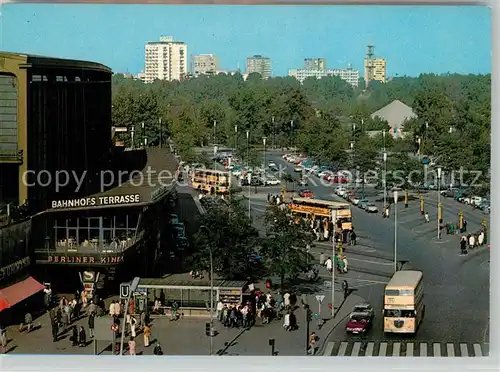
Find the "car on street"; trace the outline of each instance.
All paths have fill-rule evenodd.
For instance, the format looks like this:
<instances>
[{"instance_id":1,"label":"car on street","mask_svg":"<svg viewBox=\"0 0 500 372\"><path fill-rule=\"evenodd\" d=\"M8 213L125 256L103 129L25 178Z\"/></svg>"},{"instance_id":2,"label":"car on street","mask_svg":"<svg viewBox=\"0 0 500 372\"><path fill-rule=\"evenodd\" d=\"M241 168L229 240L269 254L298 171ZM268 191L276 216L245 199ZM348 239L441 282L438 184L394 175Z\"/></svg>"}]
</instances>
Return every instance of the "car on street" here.
<instances>
[{"instance_id":1,"label":"car on street","mask_svg":"<svg viewBox=\"0 0 500 372\"><path fill-rule=\"evenodd\" d=\"M473 205L477 206L480 205L483 200L483 198L478 196L468 196L470 197L466 197L463 199L463 203L467 205Z\"/></svg>"},{"instance_id":2,"label":"car on street","mask_svg":"<svg viewBox=\"0 0 500 372\"><path fill-rule=\"evenodd\" d=\"M270 161L269 163L268 161L268 167L270 168L277 167L276 163L274 161Z\"/></svg>"},{"instance_id":3,"label":"car on street","mask_svg":"<svg viewBox=\"0 0 500 372\"><path fill-rule=\"evenodd\" d=\"M458 189L456 188L450 188L446 190L441 190L440 192L442 196L450 198L453 198Z\"/></svg>"},{"instance_id":4,"label":"car on street","mask_svg":"<svg viewBox=\"0 0 500 372\"><path fill-rule=\"evenodd\" d=\"M374 316L373 310L371 307L363 309L362 307L358 308L355 306L349 316L346 325L346 332L354 334L361 334L365 333L369 330L372 325Z\"/></svg>"},{"instance_id":5,"label":"car on street","mask_svg":"<svg viewBox=\"0 0 500 372\"><path fill-rule=\"evenodd\" d=\"M365 207L363 208L366 212L371 213L378 213L378 209L376 205L373 203L367 203Z\"/></svg>"},{"instance_id":6,"label":"car on street","mask_svg":"<svg viewBox=\"0 0 500 372\"><path fill-rule=\"evenodd\" d=\"M268 186L274 186L279 185L282 183L278 179L274 177L269 177L269 176L265 178L265 184Z\"/></svg>"},{"instance_id":7,"label":"car on street","mask_svg":"<svg viewBox=\"0 0 500 372\"><path fill-rule=\"evenodd\" d=\"M365 209L365 208L368 203L368 199L360 199L358 202L358 204L356 204L359 208L364 209Z\"/></svg>"},{"instance_id":8,"label":"car on street","mask_svg":"<svg viewBox=\"0 0 500 372\"><path fill-rule=\"evenodd\" d=\"M301 167L297 165L297 166L294 167L294 171L297 172L302 172L303 168L302 170L302 167Z\"/></svg>"},{"instance_id":9,"label":"car on street","mask_svg":"<svg viewBox=\"0 0 500 372\"><path fill-rule=\"evenodd\" d=\"M308 198L312 198L313 196L313 194L311 190L307 189L301 189L299 192L299 196L301 197Z\"/></svg>"}]
</instances>

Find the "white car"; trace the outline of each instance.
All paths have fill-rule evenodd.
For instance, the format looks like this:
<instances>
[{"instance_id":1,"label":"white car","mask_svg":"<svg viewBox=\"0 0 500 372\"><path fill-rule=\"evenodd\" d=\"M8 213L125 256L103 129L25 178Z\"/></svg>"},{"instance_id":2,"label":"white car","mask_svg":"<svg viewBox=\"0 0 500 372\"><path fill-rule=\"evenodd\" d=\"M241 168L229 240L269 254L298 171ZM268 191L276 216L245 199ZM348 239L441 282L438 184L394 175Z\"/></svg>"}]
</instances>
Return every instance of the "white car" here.
<instances>
[{"instance_id":1,"label":"white car","mask_svg":"<svg viewBox=\"0 0 500 372\"><path fill-rule=\"evenodd\" d=\"M273 186L279 185L282 183L276 178L272 177L268 177L267 179L266 177L265 183L266 185Z\"/></svg>"},{"instance_id":2,"label":"white car","mask_svg":"<svg viewBox=\"0 0 500 372\"><path fill-rule=\"evenodd\" d=\"M275 167L277 167L276 163L272 161L271 160L268 164L269 169L270 168Z\"/></svg>"},{"instance_id":3,"label":"white car","mask_svg":"<svg viewBox=\"0 0 500 372\"><path fill-rule=\"evenodd\" d=\"M468 205L479 205L483 202L483 198L478 196L470 196L472 197L467 197L463 199L463 203L467 204Z\"/></svg>"},{"instance_id":4,"label":"white car","mask_svg":"<svg viewBox=\"0 0 500 372\"><path fill-rule=\"evenodd\" d=\"M357 198L353 198L352 200L352 204L356 206L358 205L361 199Z\"/></svg>"},{"instance_id":5,"label":"white car","mask_svg":"<svg viewBox=\"0 0 500 372\"><path fill-rule=\"evenodd\" d=\"M294 169L295 172L302 172L303 168L302 170L302 167L298 166L295 166Z\"/></svg>"},{"instance_id":6,"label":"white car","mask_svg":"<svg viewBox=\"0 0 500 372\"><path fill-rule=\"evenodd\" d=\"M371 213L378 213L378 209L376 205L372 203L367 203L364 208L366 212Z\"/></svg>"},{"instance_id":7,"label":"white car","mask_svg":"<svg viewBox=\"0 0 500 372\"><path fill-rule=\"evenodd\" d=\"M339 186L340 187L336 187L334 191L335 193L336 194L340 196L341 194L342 192L342 194L345 193L346 190L345 187Z\"/></svg>"}]
</instances>

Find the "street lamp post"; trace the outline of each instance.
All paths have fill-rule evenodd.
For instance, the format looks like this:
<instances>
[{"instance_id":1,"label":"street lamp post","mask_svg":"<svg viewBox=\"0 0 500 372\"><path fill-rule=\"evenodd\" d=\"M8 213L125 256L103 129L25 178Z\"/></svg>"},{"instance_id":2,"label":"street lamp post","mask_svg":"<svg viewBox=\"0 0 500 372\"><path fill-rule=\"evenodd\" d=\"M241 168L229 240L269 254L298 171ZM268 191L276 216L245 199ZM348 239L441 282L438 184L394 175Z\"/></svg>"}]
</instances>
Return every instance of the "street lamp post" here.
<instances>
[{"instance_id":1,"label":"street lamp post","mask_svg":"<svg viewBox=\"0 0 500 372\"><path fill-rule=\"evenodd\" d=\"M275 141L276 139L275 122L275 118L276 117L272 116L272 121L273 137L273 141L272 146L274 150L276 145Z\"/></svg>"},{"instance_id":2,"label":"street lamp post","mask_svg":"<svg viewBox=\"0 0 500 372\"><path fill-rule=\"evenodd\" d=\"M127 313L129 308L131 298L133 294L136 290L139 284L140 279L139 277L135 277L131 283L129 287L129 292L127 298L125 307L124 311L124 315L122 323L121 335L120 344L120 356L123 355L124 347L124 341L126 326Z\"/></svg>"},{"instance_id":3,"label":"street lamp post","mask_svg":"<svg viewBox=\"0 0 500 372\"><path fill-rule=\"evenodd\" d=\"M142 122L142 135L144 139L145 137L145 124L146 123Z\"/></svg>"},{"instance_id":4,"label":"street lamp post","mask_svg":"<svg viewBox=\"0 0 500 372\"><path fill-rule=\"evenodd\" d=\"M387 184L386 186L387 180L387 154L384 149L383 157L384 163L384 175L383 180L384 196L384 200L383 205L384 205L383 209L385 210L387 207Z\"/></svg>"},{"instance_id":5,"label":"street lamp post","mask_svg":"<svg viewBox=\"0 0 500 372\"><path fill-rule=\"evenodd\" d=\"M237 143L238 127L237 125L234 126L235 132L235 137L234 141L235 145L234 148L236 154L237 148Z\"/></svg>"},{"instance_id":6,"label":"street lamp post","mask_svg":"<svg viewBox=\"0 0 500 372\"><path fill-rule=\"evenodd\" d=\"M210 270L210 308L209 310L210 328L209 336L210 340L210 344L209 355L213 355L213 339L214 335L213 328L213 321L214 299L214 293L213 270L213 255L212 248L208 245L209 250ZM201 228L206 230L208 236L210 234L210 229L205 226L201 226Z\"/></svg>"},{"instance_id":7,"label":"street lamp post","mask_svg":"<svg viewBox=\"0 0 500 372\"><path fill-rule=\"evenodd\" d=\"M336 249L335 242L335 238L333 235L332 240L332 261L333 259L332 266L331 288L332 306L332 319L334 318L335 314L335 268L336 270L334 263L335 263Z\"/></svg>"},{"instance_id":8,"label":"street lamp post","mask_svg":"<svg viewBox=\"0 0 500 372\"><path fill-rule=\"evenodd\" d=\"M247 153L246 157L247 171L248 194L248 217L250 220L251 216L251 205L250 201L251 193L251 174L249 171L249 130L246 130L246 137Z\"/></svg>"},{"instance_id":9,"label":"street lamp post","mask_svg":"<svg viewBox=\"0 0 500 372\"><path fill-rule=\"evenodd\" d=\"M398 195L398 191L394 189L394 217L395 215L394 224L394 272L397 272L397 211Z\"/></svg>"},{"instance_id":10,"label":"street lamp post","mask_svg":"<svg viewBox=\"0 0 500 372\"><path fill-rule=\"evenodd\" d=\"M217 123L214 119L213 126L214 130L213 137L213 144L214 162L214 168L212 169L216 170L216 157L217 153L216 136L216 127Z\"/></svg>"},{"instance_id":11,"label":"street lamp post","mask_svg":"<svg viewBox=\"0 0 500 372\"><path fill-rule=\"evenodd\" d=\"M131 148L134 149L134 140L135 130L135 126L132 126L131 129Z\"/></svg>"},{"instance_id":12,"label":"street lamp post","mask_svg":"<svg viewBox=\"0 0 500 372\"><path fill-rule=\"evenodd\" d=\"M266 163L266 139L268 138L264 137L263 138L263 144L264 148L263 157L263 168L265 171Z\"/></svg>"},{"instance_id":13,"label":"street lamp post","mask_svg":"<svg viewBox=\"0 0 500 372\"><path fill-rule=\"evenodd\" d=\"M290 145L291 149L293 146L293 136L294 132L293 134L294 126L294 120L291 120L291 130Z\"/></svg>"},{"instance_id":14,"label":"street lamp post","mask_svg":"<svg viewBox=\"0 0 500 372\"><path fill-rule=\"evenodd\" d=\"M437 204L437 240L441 239L441 228L440 230L441 225L440 221L441 217L440 215L441 209L440 211L441 199L440 201L441 196L440 192L442 168L438 166L437 171L437 176L438 180L437 191L438 191L437 198L438 203Z\"/></svg>"}]
</instances>

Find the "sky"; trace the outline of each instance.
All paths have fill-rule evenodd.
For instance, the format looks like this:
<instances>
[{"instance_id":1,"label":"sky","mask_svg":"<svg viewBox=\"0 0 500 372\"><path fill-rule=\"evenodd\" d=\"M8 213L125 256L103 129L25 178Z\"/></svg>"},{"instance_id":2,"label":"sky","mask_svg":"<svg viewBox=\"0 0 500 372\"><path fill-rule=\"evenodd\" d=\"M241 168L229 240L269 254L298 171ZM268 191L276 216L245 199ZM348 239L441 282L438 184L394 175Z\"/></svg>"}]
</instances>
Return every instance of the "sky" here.
<instances>
[{"instance_id":1,"label":"sky","mask_svg":"<svg viewBox=\"0 0 500 372\"><path fill-rule=\"evenodd\" d=\"M62 58L82 59L103 63L117 72L137 73L144 68L144 46L146 42L159 40L161 35L171 35L175 40L187 42L188 54L214 54L218 56L221 69L235 70L238 66L244 71L246 57L257 54L272 58L273 76L286 76L289 69L302 67L304 58L326 58L328 68L345 68L349 63L363 75L363 61L368 43L375 46L375 56L386 58L388 76L416 76L422 73L491 73L491 12L487 7L443 6L305 6L167 5L131 5L3 4L1 8L0 50L36 54Z\"/></svg>"}]
</instances>

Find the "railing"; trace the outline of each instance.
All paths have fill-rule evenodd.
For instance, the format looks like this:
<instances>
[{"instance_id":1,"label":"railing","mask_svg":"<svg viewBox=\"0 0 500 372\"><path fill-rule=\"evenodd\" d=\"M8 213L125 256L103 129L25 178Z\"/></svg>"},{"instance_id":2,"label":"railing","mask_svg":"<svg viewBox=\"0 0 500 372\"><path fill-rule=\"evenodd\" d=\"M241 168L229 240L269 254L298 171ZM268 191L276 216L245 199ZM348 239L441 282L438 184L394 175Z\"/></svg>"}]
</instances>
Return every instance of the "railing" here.
<instances>
[{"instance_id":1,"label":"railing","mask_svg":"<svg viewBox=\"0 0 500 372\"><path fill-rule=\"evenodd\" d=\"M55 250L60 252L75 253L122 253L142 239L142 234L140 234L136 237L130 237L126 239L118 239L114 241L104 241L97 239L86 240L82 242L77 242L71 238L63 240L57 241L55 245Z\"/></svg>"}]
</instances>

